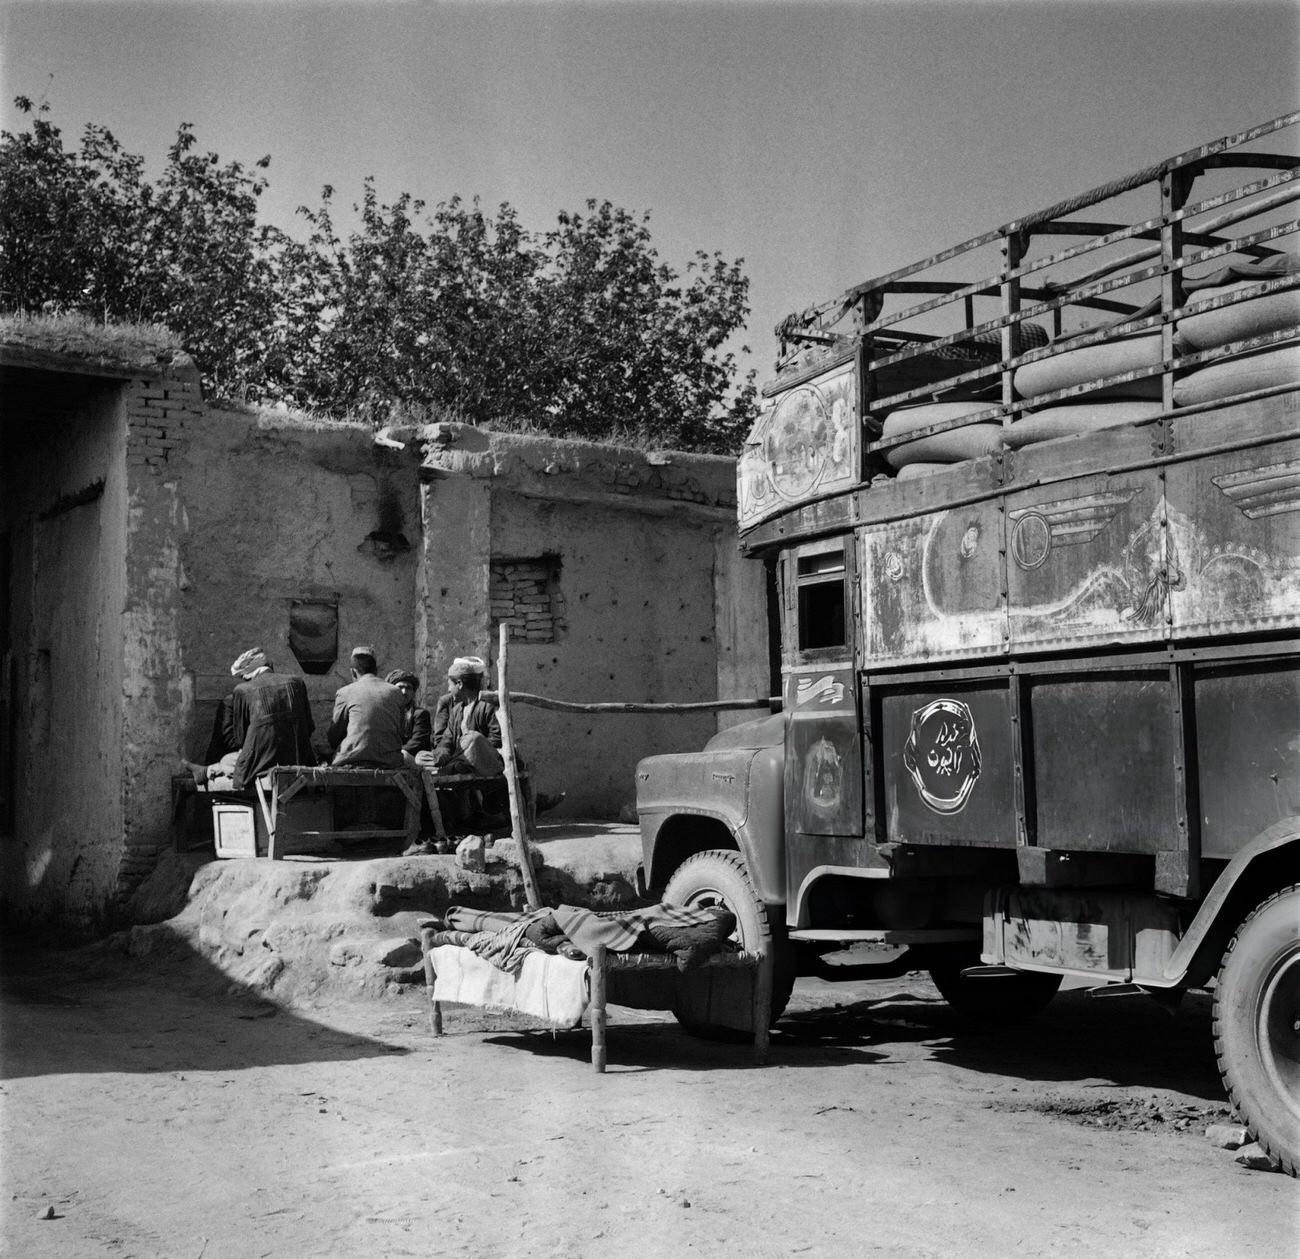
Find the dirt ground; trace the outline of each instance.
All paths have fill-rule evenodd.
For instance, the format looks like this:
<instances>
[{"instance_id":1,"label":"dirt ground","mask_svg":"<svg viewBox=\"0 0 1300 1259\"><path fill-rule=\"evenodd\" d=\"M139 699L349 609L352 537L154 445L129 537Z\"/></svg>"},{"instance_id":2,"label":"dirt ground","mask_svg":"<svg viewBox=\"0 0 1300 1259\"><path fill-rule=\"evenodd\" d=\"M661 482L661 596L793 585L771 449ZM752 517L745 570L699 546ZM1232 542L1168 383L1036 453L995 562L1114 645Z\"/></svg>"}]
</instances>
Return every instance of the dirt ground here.
<instances>
[{"instance_id":1,"label":"dirt ground","mask_svg":"<svg viewBox=\"0 0 1300 1259\"><path fill-rule=\"evenodd\" d=\"M967 1032L922 976L835 987L804 980L774 1034L769 1066L751 1066L747 1048L695 1041L664 1016L612 1007L608 1074L592 1072L587 1032L529 1032L515 1019L451 1007L444 1039L433 1040L419 987L361 1004L332 998L299 1010L228 991L219 974L139 959L8 953L3 973L3 1253L26 1259L107 1255L125 1259L248 1259L259 1256L668 1257L737 1255L823 1257L1204 1256L1294 1259L1300 1243L1300 1193L1294 1179L1246 1170L1203 1138L1205 1124L1228 1116L1210 1047L1208 999L1194 996L1175 1017L1140 999L1103 1002L1070 991L1029 1024L996 1032Z\"/></svg>"}]
</instances>

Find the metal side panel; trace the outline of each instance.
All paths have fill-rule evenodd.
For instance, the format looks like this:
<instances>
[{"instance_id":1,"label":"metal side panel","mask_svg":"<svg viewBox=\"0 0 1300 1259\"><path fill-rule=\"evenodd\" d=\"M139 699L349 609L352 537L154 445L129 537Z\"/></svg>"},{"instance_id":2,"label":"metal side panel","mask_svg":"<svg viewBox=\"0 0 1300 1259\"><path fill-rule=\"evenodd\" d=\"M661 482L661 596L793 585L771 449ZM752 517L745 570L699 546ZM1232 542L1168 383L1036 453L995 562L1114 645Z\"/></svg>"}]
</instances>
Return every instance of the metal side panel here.
<instances>
[{"instance_id":1,"label":"metal side panel","mask_svg":"<svg viewBox=\"0 0 1300 1259\"><path fill-rule=\"evenodd\" d=\"M888 841L900 843L1016 847L1016 825L1011 704L1007 679L979 683L969 682L940 689L912 687L880 695L880 750Z\"/></svg>"},{"instance_id":2,"label":"metal side panel","mask_svg":"<svg viewBox=\"0 0 1300 1259\"><path fill-rule=\"evenodd\" d=\"M1250 632L1300 627L1300 439L1207 455L1168 469L1170 599L1174 635Z\"/></svg>"},{"instance_id":3,"label":"metal side panel","mask_svg":"<svg viewBox=\"0 0 1300 1259\"><path fill-rule=\"evenodd\" d=\"M1172 685L1167 671L1136 672L1115 676L1093 675L1035 681L1031 694L1033 758L1037 807L1037 846L1046 849L1147 854L1180 847L1176 791Z\"/></svg>"},{"instance_id":4,"label":"metal side panel","mask_svg":"<svg viewBox=\"0 0 1300 1259\"><path fill-rule=\"evenodd\" d=\"M1163 482L1157 469L1112 476L1096 475L1025 490L1006 497L1007 585L1010 601L1009 632L1012 651L1030 651L1164 639L1168 632L1168 577L1165 558Z\"/></svg>"},{"instance_id":5,"label":"metal side panel","mask_svg":"<svg viewBox=\"0 0 1300 1259\"><path fill-rule=\"evenodd\" d=\"M1246 665L1199 669L1194 673L1194 686L1200 807L1202 818L1202 856L1229 859L1271 825L1300 814L1300 659L1252 666Z\"/></svg>"},{"instance_id":6,"label":"metal side panel","mask_svg":"<svg viewBox=\"0 0 1300 1259\"><path fill-rule=\"evenodd\" d=\"M996 501L986 501L890 523L862 527L859 535L860 579L867 662L872 669L884 664L918 663L1005 650L1007 625L1001 561L1002 514Z\"/></svg>"}]
</instances>

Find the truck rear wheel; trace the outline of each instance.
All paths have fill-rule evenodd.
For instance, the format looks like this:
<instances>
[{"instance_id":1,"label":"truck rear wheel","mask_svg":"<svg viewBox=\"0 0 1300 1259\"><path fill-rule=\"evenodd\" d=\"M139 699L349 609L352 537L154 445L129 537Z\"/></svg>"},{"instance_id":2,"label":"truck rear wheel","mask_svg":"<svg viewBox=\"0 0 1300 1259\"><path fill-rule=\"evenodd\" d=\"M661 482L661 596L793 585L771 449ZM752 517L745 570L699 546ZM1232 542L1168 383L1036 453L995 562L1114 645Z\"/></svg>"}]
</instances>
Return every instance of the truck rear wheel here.
<instances>
[{"instance_id":1,"label":"truck rear wheel","mask_svg":"<svg viewBox=\"0 0 1300 1259\"><path fill-rule=\"evenodd\" d=\"M1023 971L1013 975L963 976L962 970L979 964L979 957L975 952L934 963L929 971L932 980L947 1003L963 1017L988 1022L1014 1022L1037 1014L1048 1005L1063 981L1060 975Z\"/></svg>"},{"instance_id":2,"label":"truck rear wheel","mask_svg":"<svg viewBox=\"0 0 1300 1259\"><path fill-rule=\"evenodd\" d=\"M771 1020L774 1024L788 1003L794 980L793 956L784 926L774 927L766 907L753 888L739 852L710 849L687 858L668 880L663 899L667 903L691 907L724 906L736 916L737 925L733 938L746 952L769 953L774 961ZM754 1033L749 972L720 969L705 969L680 975L674 1013L679 1023L694 1034L715 1039L733 1039Z\"/></svg>"},{"instance_id":3,"label":"truck rear wheel","mask_svg":"<svg viewBox=\"0 0 1300 1259\"><path fill-rule=\"evenodd\" d=\"M1217 1061L1228 1094L1255 1139L1294 1177L1300 1167L1300 885L1292 885L1264 901L1240 926L1224 954L1216 985L1213 1024Z\"/></svg>"}]
</instances>

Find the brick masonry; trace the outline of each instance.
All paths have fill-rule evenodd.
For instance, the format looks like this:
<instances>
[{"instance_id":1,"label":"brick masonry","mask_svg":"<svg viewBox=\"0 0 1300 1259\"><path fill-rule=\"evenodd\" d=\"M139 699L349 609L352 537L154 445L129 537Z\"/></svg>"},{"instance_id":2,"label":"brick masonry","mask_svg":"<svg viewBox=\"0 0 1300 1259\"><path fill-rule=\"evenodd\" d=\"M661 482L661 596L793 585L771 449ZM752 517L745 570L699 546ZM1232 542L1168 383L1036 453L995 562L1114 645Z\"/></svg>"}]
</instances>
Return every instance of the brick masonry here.
<instances>
[{"instance_id":1,"label":"brick masonry","mask_svg":"<svg viewBox=\"0 0 1300 1259\"><path fill-rule=\"evenodd\" d=\"M535 559L504 559L492 561L490 579L491 622L494 629L503 622L508 622L510 642L549 643L559 641L567 629L564 598L559 584L560 566L559 556L543 556Z\"/></svg>"}]
</instances>

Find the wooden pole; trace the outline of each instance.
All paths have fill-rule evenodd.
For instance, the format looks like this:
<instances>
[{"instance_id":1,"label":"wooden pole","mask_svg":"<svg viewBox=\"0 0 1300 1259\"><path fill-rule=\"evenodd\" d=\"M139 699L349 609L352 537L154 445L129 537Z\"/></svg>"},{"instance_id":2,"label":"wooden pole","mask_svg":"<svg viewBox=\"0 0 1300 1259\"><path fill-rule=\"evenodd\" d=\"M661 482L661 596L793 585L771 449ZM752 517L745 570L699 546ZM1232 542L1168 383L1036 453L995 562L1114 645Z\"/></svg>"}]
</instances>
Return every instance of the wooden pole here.
<instances>
[{"instance_id":1,"label":"wooden pole","mask_svg":"<svg viewBox=\"0 0 1300 1259\"><path fill-rule=\"evenodd\" d=\"M590 966L590 979L591 983L590 1002L592 1042L591 1057L593 1068L600 1073L605 1072L607 1061L607 975L608 971L606 946L598 943L593 949Z\"/></svg>"},{"instance_id":2,"label":"wooden pole","mask_svg":"<svg viewBox=\"0 0 1300 1259\"><path fill-rule=\"evenodd\" d=\"M435 998L435 989L436 975L433 967L431 952L433 945L434 928L427 926L421 926L421 938L422 958L429 1009L430 1030L435 1037L443 1036L442 1014L440 1003Z\"/></svg>"},{"instance_id":3,"label":"wooden pole","mask_svg":"<svg viewBox=\"0 0 1300 1259\"><path fill-rule=\"evenodd\" d=\"M510 714L510 697L506 681L509 622L501 622L499 629L498 674L499 718L502 734L502 748L508 792L513 836L517 844L519 864L524 883L526 904L529 909L541 908L541 897L528 846L530 837L525 823L517 763L514 746Z\"/></svg>"}]
</instances>

